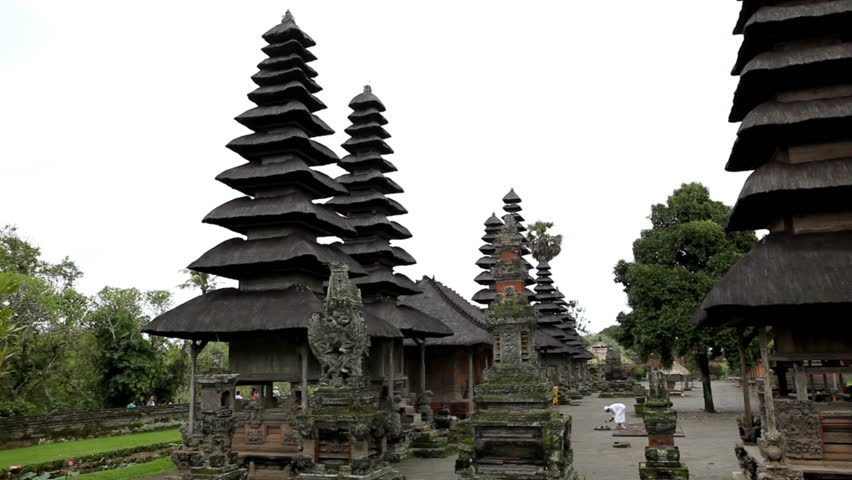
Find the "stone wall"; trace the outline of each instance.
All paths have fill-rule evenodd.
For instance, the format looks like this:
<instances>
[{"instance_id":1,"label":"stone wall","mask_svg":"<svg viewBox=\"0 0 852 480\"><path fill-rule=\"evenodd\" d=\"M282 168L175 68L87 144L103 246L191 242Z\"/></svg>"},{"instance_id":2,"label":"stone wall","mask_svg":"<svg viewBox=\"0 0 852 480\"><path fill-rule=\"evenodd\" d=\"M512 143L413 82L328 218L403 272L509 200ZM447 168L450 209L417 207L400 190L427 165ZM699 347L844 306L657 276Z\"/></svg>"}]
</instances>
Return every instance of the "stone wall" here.
<instances>
[{"instance_id":1,"label":"stone wall","mask_svg":"<svg viewBox=\"0 0 852 480\"><path fill-rule=\"evenodd\" d=\"M188 404L176 404L152 407L123 408L29 416L9 417L0 417L0 449L13 448L52 441L78 439L106 435L114 435L164 429L176 427L185 422L188 416Z\"/></svg>"},{"instance_id":2,"label":"stone wall","mask_svg":"<svg viewBox=\"0 0 852 480\"><path fill-rule=\"evenodd\" d=\"M820 427L820 418L814 402L809 401L782 399L775 399L776 418L778 427L785 436L787 448L786 453L790 458L809 459L822 459L823 451Z\"/></svg>"}]
</instances>

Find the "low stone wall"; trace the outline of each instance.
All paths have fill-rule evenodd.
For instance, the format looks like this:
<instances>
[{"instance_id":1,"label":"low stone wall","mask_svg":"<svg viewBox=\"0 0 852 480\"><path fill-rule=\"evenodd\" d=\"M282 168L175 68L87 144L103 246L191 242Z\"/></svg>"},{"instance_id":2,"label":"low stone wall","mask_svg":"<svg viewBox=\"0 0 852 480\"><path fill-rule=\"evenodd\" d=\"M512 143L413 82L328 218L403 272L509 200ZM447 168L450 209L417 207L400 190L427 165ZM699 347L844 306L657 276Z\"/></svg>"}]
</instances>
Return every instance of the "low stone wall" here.
<instances>
[{"instance_id":1,"label":"low stone wall","mask_svg":"<svg viewBox=\"0 0 852 480\"><path fill-rule=\"evenodd\" d=\"M14 448L53 441L79 439L107 435L115 435L157 430L176 427L185 422L188 416L188 404L175 404L152 407L123 408L29 416L9 417L0 417L0 449Z\"/></svg>"}]
</instances>

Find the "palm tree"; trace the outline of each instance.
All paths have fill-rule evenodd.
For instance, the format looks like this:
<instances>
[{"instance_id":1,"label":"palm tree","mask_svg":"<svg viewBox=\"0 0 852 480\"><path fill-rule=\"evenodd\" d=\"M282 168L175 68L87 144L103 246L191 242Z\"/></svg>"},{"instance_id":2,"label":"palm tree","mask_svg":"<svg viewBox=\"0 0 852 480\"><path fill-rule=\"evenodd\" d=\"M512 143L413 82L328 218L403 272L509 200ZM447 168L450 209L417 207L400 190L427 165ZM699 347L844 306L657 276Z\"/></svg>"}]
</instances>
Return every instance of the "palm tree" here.
<instances>
[{"instance_id":1,"label":"palm tree","mask_svg":"<svg viewBox=\"0 0 852 480\"><path fill-rule=\"evenodd\" d=\"M537 221L528 227L527 239L533 257L539 262L548 262L557 256L561 251L562 235L551 235L547 233L547 230L555 225L551 222Z\"/></svg>"},{"instance_id":2,"label":"palm tree","mask_svg":"<svg viewBox=\"0 0 852 480\"><path fill-rule=\"evenodd\" d=\"M203 295L216 288L216 277L206 273L184 268L181 272L190 276L184 283L178 285L178 288L184 289L199 288Z\"/></svg>"}]
</instances>

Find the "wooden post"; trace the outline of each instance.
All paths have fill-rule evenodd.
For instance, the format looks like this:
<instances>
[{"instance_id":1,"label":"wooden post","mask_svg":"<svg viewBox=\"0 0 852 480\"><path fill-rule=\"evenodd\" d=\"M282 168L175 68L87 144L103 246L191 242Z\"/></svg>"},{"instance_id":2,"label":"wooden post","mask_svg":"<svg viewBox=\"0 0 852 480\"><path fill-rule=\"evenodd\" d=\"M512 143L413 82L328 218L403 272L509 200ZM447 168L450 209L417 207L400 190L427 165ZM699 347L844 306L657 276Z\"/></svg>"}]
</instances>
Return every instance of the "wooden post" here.
<instances>
[{"instance_id":1,"label":"wooden post","mask_svg":"<svg viewBox=\"0 0 852 480\"><path fill-rule=\"evenodd\" d=\"M808 400L808 393L807 376L805 372L803 362L796 362L793 364L794 376L794 381L796 389L796 396L797 400Z\"/></svg>"},{"instance_id":2,"label":"wooden post","mask_svg":"<svg viewBox=\"0 0 852 480\"><path fill-rule=\"evenodd\" d=\"M409 382L407 378L405 367L405 349L404 340L401 340L400 357L400 362L399 371L402 377L406 377L405 381L402 388L401 396L406 397L410 390Z\"/></svg>"},{"instance_id":3,"label":"wooden post","mask_svg":"<svg viewBox=\"0 0 852 480\"><path fill-rule=\"evenodd\" d=\"M194 432L195 409L196 397L196 384L195 380L197 372L197 358L200 352L201 352L208 342L204 340L198 342L197 344L195 340L191 340L191 373L189 393L189 415L188 432L191 436Z\"/></svg>"},{"instance_id":4,"label":"wooden post","mask_svg":"<svg viewBox=\"0 0 852 480\"><path fill-rule=\"evenodd\" d=\"M419 346L420 348L420 392L421 394L426 391L426 361L425 348L426 350L425 340L422 340Z\"/></svg>"},{"instance_id":5,"label":"wooden post","mask_svg":"<svg viewBox=\"0 0 852 480\"><path fill-rule=\"evenodd\" d=\"M394 379L395 375L394 366L394 339L390 339L389 343L388 366L388 398L390 401L390 405L393 405L394 389Z\"/></svg>"},{"instance_id":6,"label":"wooden post","mask_svg":"<svg viewBox=\"0 0 852 480\"><path fill-rule=\"evenodd\" d=\"M308 349L307 345L302 345L300 350L301 370L301 393L302 391L301 405L303 409L307 409L308 405L308 378L307 380L308 372Z\"/></svg>"},{"instance_id":7,"label":"wooden post","mask_svg":"<svg viewBox=\"0 0 852 480\"><path fill-rule=\"evenodd\" d=\"M474 385L475 381L474 358L474 351L473 346L471 346L468 355L468 367L469 372L468 387L468 413L469 415L473 414L474 410Z\"/></svg>"},{"instance_id":8,"label":"wooden post","mask_svg":"<svg viewBox=\"0 0 852 480\"><path fill-rule=\"evenodd\" d=\"M764 395L767 423L766 428L769 433L777 433L777 428L774 407L774 401L772 395L772 389L771 374L768 351L768 327L763 326L759 327L759 337L761 360L763 364L764 390Z\"/></svg>"},{"instance_id":9,"label":"wooden post","mask_svg":"<svg viewBox=\"0 0 852 480\"><path fill-rule=\"evenodd\" d=\"M743 328L738 326L737 331L739 339L738 344L740 360L740 365L742 380L742 389L744 405L744 428L751 428L753 425L753 417L750 400L750 386L748 380L748 373L746 361L746 347Z\"/></svg>"}]
</instances>

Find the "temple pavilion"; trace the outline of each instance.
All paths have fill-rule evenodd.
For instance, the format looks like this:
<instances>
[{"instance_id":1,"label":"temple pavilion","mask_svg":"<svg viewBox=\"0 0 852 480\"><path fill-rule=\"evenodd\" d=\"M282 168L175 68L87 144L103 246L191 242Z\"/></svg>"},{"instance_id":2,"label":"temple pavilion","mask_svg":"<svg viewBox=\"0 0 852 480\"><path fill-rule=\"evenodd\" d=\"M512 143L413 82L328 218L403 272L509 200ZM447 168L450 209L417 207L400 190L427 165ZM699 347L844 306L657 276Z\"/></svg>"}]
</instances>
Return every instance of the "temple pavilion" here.
<instances>
[{"instance_id":1,"label":"temple pavilion","mask_svg":"<svg viewBox=\"0 0 852 480\"><path fill-rule=\"evenodd\" d=\"M759 336L764 375L757 443L749 432L754 422L747 393L743 440L736 450L743 470L738 479L852 478L852 405L847 384L852 376L852 329L847 326L852 313L852 66L852 1L812 0L808 1L744 0L734 33L744 37L732 72L740 77L729 119L741 123L726 169L730 171L752 171L741 192L728 223L728 230L769 230L768 234L718 282L704 301L694 320L702 327L736 326L744 338L754 332Z\"/></svg>"}]
</instances>

